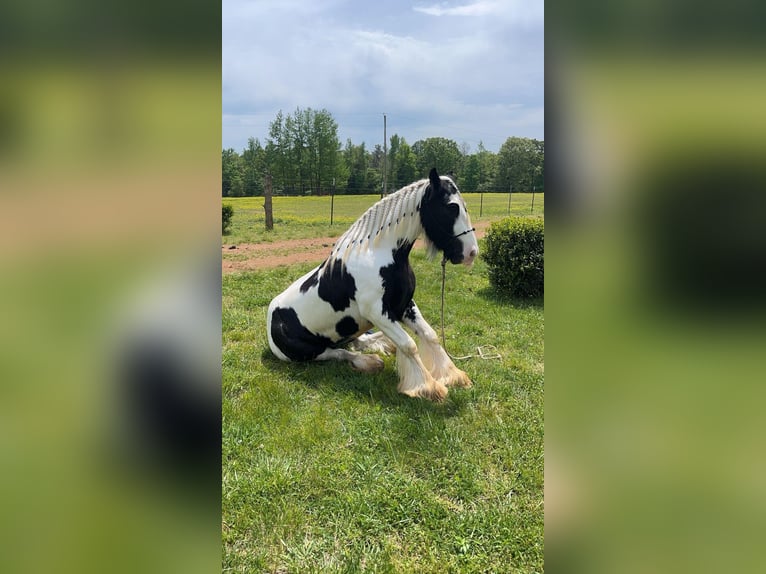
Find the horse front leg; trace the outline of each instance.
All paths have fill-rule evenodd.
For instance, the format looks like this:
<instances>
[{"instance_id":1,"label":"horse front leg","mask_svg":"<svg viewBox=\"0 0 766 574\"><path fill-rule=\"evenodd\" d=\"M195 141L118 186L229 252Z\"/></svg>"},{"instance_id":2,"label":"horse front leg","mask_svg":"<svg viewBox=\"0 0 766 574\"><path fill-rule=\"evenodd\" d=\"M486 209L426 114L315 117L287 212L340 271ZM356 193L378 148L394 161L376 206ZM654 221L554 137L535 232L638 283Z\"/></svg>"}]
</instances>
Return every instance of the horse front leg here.
<instances>
[{"instance_id":1,"label":"horse front leg","mask_svg":"<svg viewBox=\"0 0 766 574\"><path fill-rule=\"evenodd\" d=\"M472 383L468 375L463 371L456 367L440 343L436 332L423 317L417 305L412 300L404 314L403 321L418 337L420 341L420 354L424 364L434 378L446 386L470 387Z\"/></svg>"},{"instance_id":2,"label":"horse front leg","mask_svg":"<svg viewBox=\"0 0 766 574\"><path fill-rule=\"evenodd\" d=\"M381 312L374 312L368 318L396 346L396 362L399 379L397 390L402 393L412 397L420 397L439 402L445 399L448 392L446 386L440 381L434 378L424 364L418 352L418 347L412 338L398 322L391 320Z\"/></svg>"},{"instance_id":3,"label":"horse front leg","mask_svg":"<svg viewBox=\"0 0 766 574\"><path fill-rule=\"evenodd\" d=\"M333 360L348 361L355 370L366 373L375 373L381 371L384 367L384 362L379 356L349 351L345 349L327 349L316 357L314 360L319 361Z\"/></svg>"},{"instance_id":4,"label":"horse front leg","mask_svg":"<svg viewBox=\"0 0 766 574\"><path fill-rule=\"evenodd\" d=\"M364 333L350 343L349 347L357 351L379 353L386 355L392 354L397 350L392 341L381 331L371 333Z\"/></svg>"}]
</instances>

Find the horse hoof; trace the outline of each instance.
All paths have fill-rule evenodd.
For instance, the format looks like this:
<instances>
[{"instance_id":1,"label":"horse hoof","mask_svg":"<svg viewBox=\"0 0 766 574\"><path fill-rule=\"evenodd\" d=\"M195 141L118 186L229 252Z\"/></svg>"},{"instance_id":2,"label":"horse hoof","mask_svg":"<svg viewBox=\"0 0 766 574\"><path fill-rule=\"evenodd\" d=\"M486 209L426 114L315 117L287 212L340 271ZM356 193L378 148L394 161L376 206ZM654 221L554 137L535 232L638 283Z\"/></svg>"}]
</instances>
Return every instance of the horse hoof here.
<instances>
[{"instance_id":1,"label":"horse hoof","mask_svg":"<svg viewBox=\"0 0 766 574\"><path fill-rule=\"evenodd\" d=\"M413 397L426 399L438 403L443 402L448 394L448 390L446 386L438 381L434 380L431 383L414 390L406 391L400 391L409 396Z\"/></svg>"},{"instance_id":2,"label":"horse hoof","mask_svg":"<svg viewBox=\"0 0 766 574\"><path fill-rule=\"evenodd\" d=\"M472 382L469 376L465 372L461 370L457 370L457 372L453 378L452 385L458 387L468 388L472 386Z\"/></svg>"},{"instance_id":3,"label":"horse hoof","mask_svg":"<svg viewBox=\"0 0 766 574\"><path fill-rule=\"evenodd\" d=\"M472 386L472 382L469 376L462 370L455 368L446 376L439 380L447 387L458 387L467 388Z\"/></svg>"},{"instance_id":4,"label":"horse hoof","mask_svg":"<svg viewBox=\"0 0 766 574\"><path fill-rule=\"evenodd\" d=\"M434 402L439 403L443 402L448 394L448 390L446 386L437 383L430 389L423 389L421 396Z\"/></svg>"}]
</instances>

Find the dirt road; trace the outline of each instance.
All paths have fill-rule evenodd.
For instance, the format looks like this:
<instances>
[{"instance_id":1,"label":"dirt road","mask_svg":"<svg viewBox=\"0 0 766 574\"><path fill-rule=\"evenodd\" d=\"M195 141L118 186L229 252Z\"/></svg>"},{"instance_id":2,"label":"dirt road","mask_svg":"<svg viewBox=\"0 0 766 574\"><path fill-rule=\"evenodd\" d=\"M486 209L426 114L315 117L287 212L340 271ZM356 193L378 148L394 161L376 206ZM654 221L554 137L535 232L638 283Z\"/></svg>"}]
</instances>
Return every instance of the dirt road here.
<instances>
[{"instance_id":1,"label":"dirt road","mask_svg":"<svg viewBox=\"0 0 766 574\"><path fill-rule=\"evenodd\" d=\"M224 274L235 272L260 270L299 263L319 263L326 258L332 245L336 240L338 236L309 239L298 239L269 243L247 244L223 244L222 249L222 270ZM491 221L480 221L475 223L477 238L483 238ZM414 249L423 249L422 240L417 241Z\"/></svg>"}]
</instances>

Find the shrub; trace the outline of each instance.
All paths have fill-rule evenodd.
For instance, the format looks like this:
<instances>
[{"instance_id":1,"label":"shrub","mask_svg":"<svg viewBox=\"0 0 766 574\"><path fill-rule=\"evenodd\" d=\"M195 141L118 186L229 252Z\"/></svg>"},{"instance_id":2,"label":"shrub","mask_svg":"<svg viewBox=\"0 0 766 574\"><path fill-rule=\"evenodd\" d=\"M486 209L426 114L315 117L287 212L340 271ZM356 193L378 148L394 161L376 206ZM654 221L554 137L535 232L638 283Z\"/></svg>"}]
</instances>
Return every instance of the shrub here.
<instances>
[{"instance_id":1,"label":"shrub","mask_svg":"<svg viewBox=\"0 0 766 574\"><path fill-rule=\"evenodd\" d=\"M509 217L491 225L486 236L486 243L483 256L488 265L490 281L495 288L513 297L528 298L542 296L544 292L544 222L540 219L517 217Z\"/></svg>"},{"instance_id":2,"label":"shrub","mask_svg":"<svg viewBox=\"0 0 766 574\"><path fill-rule=\"evenodd\" d=\"M222 205L222 234L227 234L231 221L234 211L232 205Z\"/></svg>"}]
</instances>

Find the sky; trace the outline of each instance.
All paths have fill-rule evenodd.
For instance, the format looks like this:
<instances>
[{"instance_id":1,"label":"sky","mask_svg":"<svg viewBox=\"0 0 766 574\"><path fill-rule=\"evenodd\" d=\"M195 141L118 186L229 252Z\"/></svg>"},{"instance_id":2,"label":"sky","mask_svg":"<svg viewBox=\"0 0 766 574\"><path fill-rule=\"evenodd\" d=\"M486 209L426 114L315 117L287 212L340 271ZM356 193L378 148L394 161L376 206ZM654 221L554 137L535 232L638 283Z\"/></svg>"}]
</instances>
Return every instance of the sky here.
<instances>
[{"instance_id":1,"label":"sky","mask_svg":"<svg viewBox=\"0 0 766 574\"><path fill-rule=\"evenodd\" d=\"M462 0L438 3L427 0L223 0L222 49L222 147L242 151L251 136L266 144L269 126L281 109L286 115L298 108L327 109L337 121L340 142L365 143L369 151L383 142L383 117L386 113L388 139L395 133L411 144L429 137L446 137L475 152L480 142L495 153L509 136L544 139L544 55L543 0Z\"/></svg>"}]
</instances>

